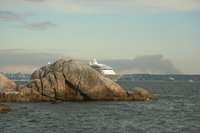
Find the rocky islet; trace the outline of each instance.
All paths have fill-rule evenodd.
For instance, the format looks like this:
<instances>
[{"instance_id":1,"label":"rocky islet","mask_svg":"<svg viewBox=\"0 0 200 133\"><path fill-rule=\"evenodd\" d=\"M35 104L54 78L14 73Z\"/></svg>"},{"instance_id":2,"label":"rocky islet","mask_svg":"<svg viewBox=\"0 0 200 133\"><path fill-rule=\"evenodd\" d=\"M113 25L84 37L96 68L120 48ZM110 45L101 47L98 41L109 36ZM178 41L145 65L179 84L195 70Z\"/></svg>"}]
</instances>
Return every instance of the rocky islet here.
<instances>
[{"instance_id":1,"label":"rocky islet","mask_svg":"<svg viewBox=\"0 0 200 133\"><path fill-rule=\"evenodd\" d=\"M88 65L80 61L74 60L70 60L60 59L53 63L45 66L33 72L29 82L27 84L18 86L12 81L8 79L2 74L0 74L0 102L38 102L42 101L42 102L46 101L47 102L52 101L57 102L72 101L81 101L100 100L98 101L112 100L116 101L119 100L128 101L132 101L136 100L143 101L150 99L153 100L158 99L149 93L144 89L138 87L133 89L133 91L126 92L122 87L115 82L108 78L103 75Z\"/></svg>"}]
</instances>

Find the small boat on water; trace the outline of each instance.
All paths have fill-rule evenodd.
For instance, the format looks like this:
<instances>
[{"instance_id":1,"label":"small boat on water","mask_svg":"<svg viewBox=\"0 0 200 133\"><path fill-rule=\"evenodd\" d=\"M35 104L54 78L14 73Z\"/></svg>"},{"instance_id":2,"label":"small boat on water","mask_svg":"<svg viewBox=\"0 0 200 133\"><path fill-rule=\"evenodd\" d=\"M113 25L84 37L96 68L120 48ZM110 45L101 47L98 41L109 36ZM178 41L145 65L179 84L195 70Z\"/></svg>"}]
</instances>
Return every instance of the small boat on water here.
<instances>
[{"instance_id":1,"label":"small boat on water","mask_svg":"<svg viewBox=\"0 0 200 133\"><path fill-rule=\"evenodd\" d=\"M114 81L117 81L122 75L121 74L117 74L114 72L114 68L111 67L104 64L101 64L97 63L96 59L94 59L93 62L90 62L89 65L102 74L107 77Z\"/></svg>"},{"instance_id":2,"label":"small boat on water","mask_svg":"<svg viewBox=\"0 0 200 133\"><path fill-rule=\"evenodd\" d=\"M193 80L188 80L188 82L193 82Z\"/></svg>"},{"instance_id":3,"label":"small boat on water","mask_svg":"<svg viewBox=\"0 0 200 133\"><path fill-rule=\"evenodd\" d=\"M168 79L164 79L164 81L174 81L174 78L170 78Z\"/></svg>"}]
</instances>

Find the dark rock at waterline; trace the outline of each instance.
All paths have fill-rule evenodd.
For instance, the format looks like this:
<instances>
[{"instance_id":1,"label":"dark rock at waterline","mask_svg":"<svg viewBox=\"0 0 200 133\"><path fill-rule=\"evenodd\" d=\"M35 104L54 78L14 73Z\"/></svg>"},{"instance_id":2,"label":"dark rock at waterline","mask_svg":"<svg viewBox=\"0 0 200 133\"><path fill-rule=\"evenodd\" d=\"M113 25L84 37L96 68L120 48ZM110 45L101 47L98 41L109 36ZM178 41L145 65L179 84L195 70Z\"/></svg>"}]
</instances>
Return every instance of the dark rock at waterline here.
<instances>
[{"instance_id":1,"label":"dark rock at waterline","mask_svg":"<svg viewBox=\"0 0 200 133\"><path fill-rule=\"evenodd\" d=\"M1 104L0 105L0 114L5 114L9 112L7 111L12 111L15 110L11 107L7 105Z\"/></svg>"},{"instance_id":2,"label":"dark rock at waterline","mask_svg":"<svg viewBox=\"0 0 200 133\"><path fill-rule=\"evenodd\" d=\"M10 80L5 76L2 74L0 74L0 102L22 102L35 101L39 101L43 100L40 98L42 98L41 93L40 93L35 90L34 90L31 88L26 87L26 85L17 86L14 82Z\"/></svg>"},{"instance_id":3,"label":"dark rock at waterline","mask_svg":"<svg viewBox=\"0 0 200 133\"><path fill-rule=\"evenodd\" d=\"M148 92L143 89L140 89L141 91L126 92L122 87L110 79L98 72L88 65L82 62L73 60L67 60L61 59L51 64L49 64L37 70L33 73L29 82L25 85L19 86L8 93L2 93L4 90L0 93L0 101L54 101L58 102L67 101L71 101L106 100L123 100L127 101L132 100L137 100L144 101L151 98L147 97ZM144 92L145 96L141 93ZM150 99L157 99L152 95L155 98Z\"/></svg>"},{"instance_id":4,"label":"dark rock at waterline","mask_svg":"<svg viewBox=\"0 0 200 133\"><path fill-rule=\"evenodd\" d=\"M134 87L132 90L132 92L133 92L139 95L145 99L146 99L149 100L147 99L152 100L157 100L157 98L151 94L146 90L142 88L138 87Z\"/></svg>"}]
</instances>

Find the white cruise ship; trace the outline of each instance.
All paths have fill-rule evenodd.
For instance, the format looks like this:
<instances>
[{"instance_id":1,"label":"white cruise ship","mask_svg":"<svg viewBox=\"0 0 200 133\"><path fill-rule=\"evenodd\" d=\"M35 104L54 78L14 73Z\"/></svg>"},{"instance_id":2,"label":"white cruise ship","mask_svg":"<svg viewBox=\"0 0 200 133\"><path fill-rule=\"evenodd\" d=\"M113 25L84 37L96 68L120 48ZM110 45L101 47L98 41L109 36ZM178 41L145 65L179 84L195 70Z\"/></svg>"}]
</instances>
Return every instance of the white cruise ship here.
<instances>
[{"instance_id":1,"label":"white cruise ship","mask_svg":"<svg viewBox=\"0 0 200 133\"><path fill-rule=\"evenodd\" d=\"M114 68L111 67L103 64L98 64L95 58L93 62L90 62L90 66L92 67L99 72L109 78L114 81L117 81L122 75L121 74L117 74L114 72Z\"/></svg>"}]
</instances>

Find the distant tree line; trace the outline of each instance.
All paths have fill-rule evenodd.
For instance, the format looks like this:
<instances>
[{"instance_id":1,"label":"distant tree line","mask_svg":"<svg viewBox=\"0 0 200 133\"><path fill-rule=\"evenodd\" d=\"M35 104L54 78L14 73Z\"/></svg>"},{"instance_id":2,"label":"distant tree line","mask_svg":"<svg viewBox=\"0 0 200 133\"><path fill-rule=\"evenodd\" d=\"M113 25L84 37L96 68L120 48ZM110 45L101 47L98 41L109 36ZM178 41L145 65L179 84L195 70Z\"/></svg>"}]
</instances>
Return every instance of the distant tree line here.
<instances>
[{"instance_id":1,"label":"distant tree line","mask_svg":"<svg viewBox=\"0 0 200 133\"><path fill-rule=\"evenodd\" d=\"M200 75L194 75L178 74L159 74L161 75L155 74L125 74L121 76L120 79L117 80L162 80L172 78L174 78L175 81L186 81L190 80L195 81L200 81Z\"/></svg>"}]
</instances>

